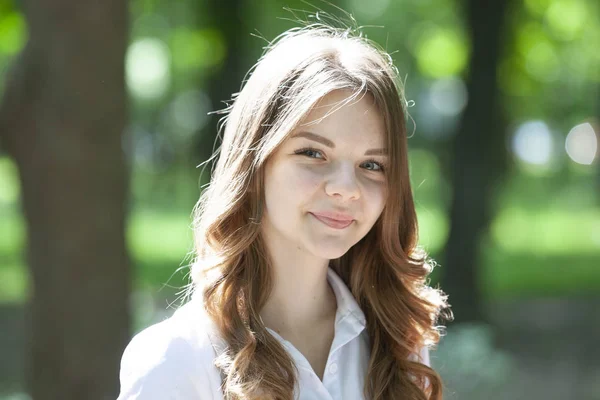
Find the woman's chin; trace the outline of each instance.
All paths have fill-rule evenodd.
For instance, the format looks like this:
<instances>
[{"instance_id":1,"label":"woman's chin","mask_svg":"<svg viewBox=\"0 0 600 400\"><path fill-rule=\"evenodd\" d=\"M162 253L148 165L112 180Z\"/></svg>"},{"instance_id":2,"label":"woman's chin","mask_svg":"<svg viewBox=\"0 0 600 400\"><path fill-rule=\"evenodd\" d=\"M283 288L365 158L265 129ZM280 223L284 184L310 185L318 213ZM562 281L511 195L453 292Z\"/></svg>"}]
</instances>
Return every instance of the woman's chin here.
<instances>
[{"instance_id":1,"label":"woman's chin","mask_svg":"<svg viewBox=\"0 0 600 400\"><path fill-rule=\"evenodd\" d=\"M315 249L314 254L321 258L330 260L339 258L343 256L350 248L346 246L342 247L334 246L319 246Z\"/></svg>"}]
</instances>

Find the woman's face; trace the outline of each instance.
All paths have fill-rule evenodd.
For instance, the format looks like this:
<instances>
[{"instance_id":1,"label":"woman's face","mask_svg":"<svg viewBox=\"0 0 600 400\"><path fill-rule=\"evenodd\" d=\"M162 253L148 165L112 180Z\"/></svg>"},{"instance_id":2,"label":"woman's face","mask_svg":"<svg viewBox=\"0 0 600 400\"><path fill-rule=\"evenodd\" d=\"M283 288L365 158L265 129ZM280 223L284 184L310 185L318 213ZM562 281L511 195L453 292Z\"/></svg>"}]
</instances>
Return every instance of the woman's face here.
<instances>
[{"instance_id":1,"label":"woman's face","mask_svg":"<svg viewBox=\"0 0 600 400\"><path fill-rule=\"evenodd\" d=\"M369 232L382 212L386 201L387 189L385 170L386 165L384 123L370 95L361 96L340 108L338 104L352 94L346 91L335 91L322 98L312 110L267 161L265 168L265 210L262 227L263 233L268 245L289 246L325 259L334 259L340 257Z\"/></svg>"}]
</instances>

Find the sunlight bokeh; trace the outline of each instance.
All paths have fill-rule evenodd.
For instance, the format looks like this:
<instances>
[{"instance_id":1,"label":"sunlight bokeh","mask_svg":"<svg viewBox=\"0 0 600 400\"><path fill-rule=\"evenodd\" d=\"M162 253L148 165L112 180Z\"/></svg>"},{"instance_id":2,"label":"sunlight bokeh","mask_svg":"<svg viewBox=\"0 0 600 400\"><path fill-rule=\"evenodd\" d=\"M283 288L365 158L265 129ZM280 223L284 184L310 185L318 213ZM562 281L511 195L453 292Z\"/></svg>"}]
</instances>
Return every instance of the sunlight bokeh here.
<instances>
[{"instance_id":1,"label":"sunlight bokeh","mask_svg":"<svg viewBox=\"0 0 600 400\"><path fill-rule=\"evenodd\" d=\"M135 96L144 99L156 99L162 97L170 87L170 52L168 47L162 40L155 38L144 38L135 41L129 47L126 58L126 71L127 85L131 93Z\"/></svg>"},{"instance_id":2,"label":"sunlight bokeh","mask_svg":"<svg viewBox=\"0 0 600 400\"><path fill-rule=\"evenodd\" d=\"M598 145L597 135L590 123L584 123L573 127L566 137L565 145L565 149L570 158L575 162L579 164L588 165L592 164L597 155Z\"/></svg>"}]
</instances>

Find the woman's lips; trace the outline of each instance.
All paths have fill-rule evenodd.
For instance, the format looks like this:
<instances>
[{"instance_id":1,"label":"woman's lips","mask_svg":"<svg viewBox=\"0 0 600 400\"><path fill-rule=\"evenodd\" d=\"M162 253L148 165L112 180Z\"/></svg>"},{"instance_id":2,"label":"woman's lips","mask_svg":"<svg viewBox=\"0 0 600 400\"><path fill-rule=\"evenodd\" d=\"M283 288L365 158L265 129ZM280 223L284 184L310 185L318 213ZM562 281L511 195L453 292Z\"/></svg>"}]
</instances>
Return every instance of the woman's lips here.
<instances>
[{"instance_id":1,"label":"woman's lips","mask_svg":"<svg viewBox=\"0 0 600 400\"><path fill-rule=\"evenodd\" d=\"M323 213L310 213L317 219L326 225L335 229L343 229L351 225L354 220L346 217L343 219L334 218L327 216Z\"/></svg>"}]
</instances>

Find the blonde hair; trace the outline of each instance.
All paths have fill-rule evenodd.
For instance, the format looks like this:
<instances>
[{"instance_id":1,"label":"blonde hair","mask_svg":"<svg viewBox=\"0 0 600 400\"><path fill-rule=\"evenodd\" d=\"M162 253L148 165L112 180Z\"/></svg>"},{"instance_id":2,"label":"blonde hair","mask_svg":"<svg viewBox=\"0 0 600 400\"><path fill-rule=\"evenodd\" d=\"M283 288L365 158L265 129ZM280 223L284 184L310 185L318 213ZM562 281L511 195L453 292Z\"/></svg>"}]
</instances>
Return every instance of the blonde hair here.
<instances>
[{"instance_id":1,"label":"blonde hair","mask_svg":"<svg viewBox=\"0 0 600 400\"><path fill-rule=\"evenodd\" d=\"M275 40L260 59L232 106L228 108L219 158L210 183L202 195L194 211L196 259L191 273L195 289L202 292L205 308L229 348L214 362L224 376L223 389L225 399L292 399L297 385L297 371L294 363L283 347L266 329L259 315L273 287L270 261L260 234L260 226L264 204L263 171L265 163L291 131L323 96L335 90L351 90L355 95L370 94L384 119L390 164L386 171L389 193L384 210L372 230L342 257L329 264L343 279L365 313L371 345L371 353L364 393L369 399L442 399L442 385L440 377L432 368L408 358L422 347L435 345L443 333L436 323L448 308L446 297L440 290L429 287L425 281L434 266L417 246L417 223L408 172L406 122L406 104L395 68L388 54L352 30L317 24L287 31Z\"/></svg>"}]
</instances>

